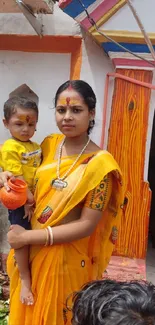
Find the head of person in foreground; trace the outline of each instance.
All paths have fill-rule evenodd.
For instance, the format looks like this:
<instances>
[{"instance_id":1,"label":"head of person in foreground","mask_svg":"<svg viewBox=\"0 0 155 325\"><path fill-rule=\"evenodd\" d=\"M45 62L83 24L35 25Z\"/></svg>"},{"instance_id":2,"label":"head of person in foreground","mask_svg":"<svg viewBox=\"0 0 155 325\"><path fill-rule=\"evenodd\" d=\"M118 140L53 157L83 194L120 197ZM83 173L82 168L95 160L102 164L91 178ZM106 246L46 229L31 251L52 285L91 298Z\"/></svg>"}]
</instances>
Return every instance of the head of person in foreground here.
<instances>
[{"instance_id":1,"label":"head of person in foreground","mask_svg":"<svg viewBox=\"0 0 155 325\"><path fill-rule=\"evenodd\" d=\"M155 325L155 285L145 282L119 282L111 280L102 280L100 281L96 281L86 284L82 289L82 290L74 295L73 318L73 324L76 325Z\"/></svg>"}]
</instances>

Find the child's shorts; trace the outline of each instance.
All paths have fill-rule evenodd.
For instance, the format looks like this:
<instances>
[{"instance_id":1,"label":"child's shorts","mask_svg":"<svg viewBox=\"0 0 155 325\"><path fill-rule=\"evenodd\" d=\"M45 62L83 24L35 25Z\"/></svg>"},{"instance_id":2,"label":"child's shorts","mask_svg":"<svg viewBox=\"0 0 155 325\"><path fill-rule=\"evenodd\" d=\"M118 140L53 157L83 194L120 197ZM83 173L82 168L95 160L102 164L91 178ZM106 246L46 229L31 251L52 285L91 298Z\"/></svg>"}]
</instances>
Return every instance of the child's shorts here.
<instances>
[{"instance_id":1,"label":"child's shorts","mask_svg":"<svg viewBox=\"0 0 155 325\"><path fill-rule=\"evenodd\" d=\"M21 226L27 230L30 230L31 229L31 225L29 221L28 222L28 218L23 219L24 215L25 215L24 206L21 207L15 210L8 210L9 216L9 220L11 224L11 225L16 224Z\"/></svg>"}]
</instances>

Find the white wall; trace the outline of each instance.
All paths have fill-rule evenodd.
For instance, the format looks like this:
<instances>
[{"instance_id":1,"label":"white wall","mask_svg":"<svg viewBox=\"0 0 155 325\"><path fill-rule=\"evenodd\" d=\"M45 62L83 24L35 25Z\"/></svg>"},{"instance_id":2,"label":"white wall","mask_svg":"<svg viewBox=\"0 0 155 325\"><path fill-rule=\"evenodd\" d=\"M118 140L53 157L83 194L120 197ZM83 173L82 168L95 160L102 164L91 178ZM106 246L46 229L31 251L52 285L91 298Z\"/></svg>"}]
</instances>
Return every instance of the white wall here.
<instances>
[{"instance_id":1,"label":"white wall","mask_svg":"<svg viewBox=\"0 0 155 325\"><path fill-rule=\"evenodd\" d=\"M97 98L96 115L96 124L94 129L92 133L92 138L99 146L100 140L102 127L103 105L104 95L105 79L107 73L113 71L113 67L111 62L109 58L105 54L103 50L88 36L84 36L83 53L82 68L81 75L81 79L82 79L90 84L95 92ZM111 105L113 89L113 83L111 81L109 91L109 97L107 117L106 130L106 135L104 148L106 149L109 124L111 109Z\"/></svg>"},{"instance_id":2,"label":"white wall","mask_svg":"<svg viewBox=\"0 0 155 325\"><path fill-rule=\"evenodd\" d=\"M138 25L128 5L127 4L124 6L113 16L102 26L106 30L118 30L131 31L140 32L139 26ZM155 0L132 0L132 2L147 32L155 32Z\"/></svg>"},{"instance_id":3,"label":"white wall","mask_svg":"<svg viewBox=\"0 0 155 325\"><path fill-rule=\"evenodd\" d=\"M54 118L54 110L50 109L53 107L53 101L56 90L60 84L69 79L70 71L70 55L64 54L29 53L1 51L0 56L0 115L2 120L3 112L3 103L8 97L9 93L22 84L25 83L39 96L39 104L40 116L38 126L38 130L35 139L40 142L43 138L43 137L52 132L56 132L56 128ZM96 125L92 134L94 141L98 144L100 144L102 122L103 108L104 88L106 73L113 70L110 59L106 56L101 48L89 37L84 34L82 35L79 25L70 17L64 13L62 11L56 4L54 7L54 14L42 16L44 26L44 34L59 35L81 35L84 39L83 46L81 78L89 83L93 88L97 96ZM23 14L4 14L0 13L0 33L9 34L22 34L35 35L35 32ZM2 123L0 120L0 144L8 137L8 132L4 128ZM109 100L108 121L110 117L111 96L109 96ZM107 128L106 137L108 130L108 122L107 124Z\"/></svg>"},{"instance_id":4,"label":"white wall","mask_svg":"<svg viewBox=\"0 0 155 325\"><path fill-rule=\"evenodd\" d=\"M56 5L54 7L54 14L40 15L39 14L39 19L43 24L44 25L43 30L43 34L46 35L79 35L80 33L80 28L78 24L72 18L67 15ZM0 34L25 34L36 35L35 31L34 30L25 17L22 13L10 14L8 14L0 13Z\"/></svg>"},{"instance_id":5,"label":"white wall","mask_svg":"<svg viewBox=\"0 0 155 325\"><path fill-rule=\"evenodd\" d=\"M8 131L4 129L2 121L3 115L3 103L8 97L10 92L11 92L25 82L39 97L39 119L36 136L33 138L37 141L41 142L45 136L53 132L57 132L54 115L54 98L56 91L60 84L69 79L70 71L70 54L38 53L14 52L8 51L0 51L0 114L1 118L0 125L0 143L3 143L9 135ZM92 134L92 137L97 144L100 144L103 108L104 88L106 73L112 70L111 62L105 55L102 49L87 36L83 43L83 54L82 61L81 78L89 83L93 88L97 96L96 119L96 125ZM110 113L111 101L109 101L108 120L110 117ZM108 122L107 124L107 132L108 130Z\"/></svg>"},{"instance_id":6,"label":"white wall","mask_svg":"<svg viewBox=\"0 0 155 325\"><path fill-rule=\"evenodd\" d=\"M0 124L0 144L9 136L8 131L4 129L2 122L3 112L3 103L7 99L10 92L22 84L27 84L31 89L39 95L39 104L40 116L38 124L38 130L35 139L40 142L48 134L57 130L55 125L53 105L54 96L57 89L60 84L69 79L70 73L70 54L37 53L12 52L10 51L0 51L0 115L1 119ZM79 25L70 17L64 13L56 4L54 7L54 14L48 15L39 15L39 18L42 22L44 26L44 35L78 35L81 33ZM0 34L14 34L37 35L22 13L12 14L6 14L0 13Z\"/></svg>"}]
</instances>

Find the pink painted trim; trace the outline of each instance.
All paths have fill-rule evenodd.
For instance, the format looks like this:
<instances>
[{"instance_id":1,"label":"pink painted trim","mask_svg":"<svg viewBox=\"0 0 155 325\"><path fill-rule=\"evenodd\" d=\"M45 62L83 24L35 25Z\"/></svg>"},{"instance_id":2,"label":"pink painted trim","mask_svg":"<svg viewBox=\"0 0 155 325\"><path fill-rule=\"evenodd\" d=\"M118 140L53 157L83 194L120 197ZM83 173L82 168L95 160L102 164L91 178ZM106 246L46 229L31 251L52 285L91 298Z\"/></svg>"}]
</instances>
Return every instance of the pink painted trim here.
<instances>
[{"instance_id":1,"label":"pink painted trim","mask_svg":"<svg viewBox=\"0 0 155 325\"><path fill-rule=\"evenodd\" d=\"M58 4L61 9L63 9L69 5L72 1L73 0L59 0L59 3Z\"/></svg>"},{"instance_id":2,"label":"pink painted trim","mask_svg":"<svg viewBox=\"0 0 155 325\"><path fill-rule=\"evenodd\" d=\"M127 66L142 67L150 67L150 64L144 61L140 60L129 59L123 58L114 58L116 59L112 59L112 63L113 62L115 66ZM150 62L155 63L154 61L150 61Z\"/></svg>"},{"instance_id":3,"label":"pink painted trim","mask_svg":"<svg viewBox=\"0 0 155 325\"><path fill-rule=\"evenodd\" d=\"M115 4L119 1L117 0L104 0L92 13L91 11L91 16L96 22L108 12L111 8L115 6ZM80 22L81 24L85 29L89 29L91 26L90 21L89 23L88 18L86 18Z\"/></svg>"}]
</instances>

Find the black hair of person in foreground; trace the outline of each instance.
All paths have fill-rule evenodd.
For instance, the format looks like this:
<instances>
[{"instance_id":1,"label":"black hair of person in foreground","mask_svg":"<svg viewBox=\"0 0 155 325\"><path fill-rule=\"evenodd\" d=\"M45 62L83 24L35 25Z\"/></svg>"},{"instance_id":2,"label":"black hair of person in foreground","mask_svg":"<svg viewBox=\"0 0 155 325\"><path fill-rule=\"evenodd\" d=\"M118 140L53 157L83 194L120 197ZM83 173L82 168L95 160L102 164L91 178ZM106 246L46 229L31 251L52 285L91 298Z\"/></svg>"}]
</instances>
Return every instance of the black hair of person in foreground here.
<instances>
[{"instance_id":1,"label":"black hair of person in foreground","mask_svg":"<svg viewBox=\"0 0 155 325\"><path fill-rule=\"evenodd\" d=\"M96 281L89 283L83 287L81 291L75 294L73 299L74 303L73 310L73 324L76 325L155 325L155 286L149 283L143 282L118 282L111 280L103 280L101 281Z\"/></svg>"}]
</instances>

